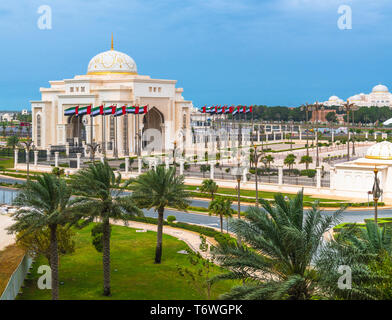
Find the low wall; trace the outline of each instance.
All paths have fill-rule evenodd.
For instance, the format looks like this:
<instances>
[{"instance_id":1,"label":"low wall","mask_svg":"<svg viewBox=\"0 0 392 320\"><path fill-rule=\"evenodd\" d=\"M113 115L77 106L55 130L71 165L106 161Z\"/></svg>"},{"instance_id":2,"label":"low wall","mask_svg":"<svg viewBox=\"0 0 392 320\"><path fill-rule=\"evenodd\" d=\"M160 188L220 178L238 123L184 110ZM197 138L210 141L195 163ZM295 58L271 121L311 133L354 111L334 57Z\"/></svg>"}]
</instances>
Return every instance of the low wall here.
<instances>
[{"instance_id":1,"label":"low wall","mask_svg":"<svg viewBox=\"0 0 392 320\"><path fill-rule=\"evenodd\" d=\"M28 272L33 261L32 258L27 255L25 255L17 268L11 276L7 285L1 296L0 295L0 300L14 300L16 296L17 296L24 281Z\"/></svg>"}]
</instances>

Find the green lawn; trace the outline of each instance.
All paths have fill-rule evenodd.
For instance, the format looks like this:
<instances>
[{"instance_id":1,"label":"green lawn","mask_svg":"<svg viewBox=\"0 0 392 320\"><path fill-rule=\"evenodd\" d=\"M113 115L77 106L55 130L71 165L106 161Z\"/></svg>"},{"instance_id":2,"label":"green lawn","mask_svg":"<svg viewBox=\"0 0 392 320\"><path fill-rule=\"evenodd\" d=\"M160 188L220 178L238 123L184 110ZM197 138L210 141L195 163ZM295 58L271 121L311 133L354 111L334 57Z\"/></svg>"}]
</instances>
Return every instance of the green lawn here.
<instances>
[{"instance_id":1,"label":"green lawn","mask_svg":"<svg viewBox=\"0 0 392 320\"><path fill-rule=\"evenodd\" d=\"M156 238L156 232L136 233L135 229L118 226L112 226L111 258L112 262L112 297L102 297L102 255L95 250L91 243L90 231L92 226L76 231L76 249L74 254L61 257L60 264L60 281L65 282L60 287L60 298L76 300L83 299L166 299L205 299L206 297L200 295L186 283L184 279L177 274L176 264L192 268L186 255L176 253L187 248L186 244L171 236L163 235L163 256L161 265L154 264L154 258ZM39 265L48 264L44 258L39 258L34 265L32 273L25 282L25 287L22 294L17 297L24 300L42 299L50 299L50 291L37 289L37 280L39 276L36 272ZM216 299L220 294L229 291L234 282L220 282L213 288L213 295Z\"/></svg>"},{"instance_id":2,"label":"green lawn","mask_svg":"<svg viewBox=\"0 0 392 320\"><path fill-rule=\"evenodd\" d=\"M337 200L320 198L315 198L311 196L305 195L304 196L304 201L308 202L309 201L313 201L318 200L321 202L342 202L341 200ZM227 188L223 188L219 187L217 193L221 194L230 195L237 195L237 191L235 189ZM276 192L259 191L259 198L272 199L273 199ZM241 196L250 197L255 197L256 195L256 191L254 190L247 190L241 189ZM186 185L187 189L192 191L196 191L196 188L201 188L201 186L192 186ZM293 194L285 193L282 195L293 196Z\"/></svg>"},{"instance_id":3,"label":"green lawn","mask_svg":"<svg viewBox=\"0 0 392 320\"><path fill-rule=\"evenodd\" d=\"M0 167L9 168L13 168L14 166L14 161L13 157L1 156L0 157Z\"/></svg>"}]
</instances>

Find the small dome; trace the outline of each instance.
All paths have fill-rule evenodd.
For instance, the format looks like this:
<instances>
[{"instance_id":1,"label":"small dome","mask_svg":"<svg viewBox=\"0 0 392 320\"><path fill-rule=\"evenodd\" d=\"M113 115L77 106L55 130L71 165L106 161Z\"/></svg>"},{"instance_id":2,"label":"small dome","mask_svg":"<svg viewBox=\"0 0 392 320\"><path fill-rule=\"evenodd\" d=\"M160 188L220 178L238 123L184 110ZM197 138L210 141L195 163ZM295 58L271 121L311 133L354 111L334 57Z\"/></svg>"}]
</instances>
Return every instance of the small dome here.
<instances>
[{"instance_id":1,"label":"small dome","mask_svg":"<svg viewBox=\"0 0 392 320\"><path fill-rule=\"evenodd\" d=\"M137 69L135 61L129 56L121 52L112 49L101 53L92 58L88 66L88 74L111 74L109 73L118 74L137 74Z\"/></svg>"},{"instance_id":2,"label":"small dome","mask_svg":"<svg viewBox=\"0 0 392 320\"><path fill-rule=\"evenodd\" d=\"M391 143L387 141L383 141L383 142L378 143L370 147L367 151L365 158L370 159L388 160L392 160L392 143Z\"/></svg>"},{"instance_id":3,"label":"small dome","mask_svg":"<svg viewBox=\"0 0 392 320\"><path fill-rule=\"evenodd\" d=\"M378 84L380 85L375 85L377 86L373 87L372 91L373 93L380 92L389 92L389 89L384 85Z\"/></svg>"},{"instance_id":4,"label":"small dome","mask_svg":"<svg viewBox=\"0 0 392 320\"><path fill-rule=\"evenodd\" d=\"M331 96L329 99L329 101L337 101L340 99L336 96Z\"/></svg>"},{"instance_id":5,"label":"small dome","mask_svg":"<svg viewBox=\"0 0 392 320\"><path fill-rule=\"evenodd\" d=\"M359 95L355 95L351 97L348 99L351 101L356 101L361 100L361 96Z\"/></svg>"}]
</instances>

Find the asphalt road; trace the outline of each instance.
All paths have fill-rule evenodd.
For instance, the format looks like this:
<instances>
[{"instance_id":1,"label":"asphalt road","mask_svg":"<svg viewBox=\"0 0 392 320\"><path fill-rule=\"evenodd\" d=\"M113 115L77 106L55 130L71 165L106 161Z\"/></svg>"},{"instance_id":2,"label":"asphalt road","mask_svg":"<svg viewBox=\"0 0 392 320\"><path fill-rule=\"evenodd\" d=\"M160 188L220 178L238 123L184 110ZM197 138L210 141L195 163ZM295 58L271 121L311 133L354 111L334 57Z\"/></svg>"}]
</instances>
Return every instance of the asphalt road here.
<instances>
[{"instance_id":1,"label":"asphalt road","mask_svg":"<svg viewBox=\"0 0 392 320\"><path fill-rule=\"evenodd\" d=\"M220 224L219 218L215 216L210 216L207 214L185 213L180 211L167 209L165 212L165 218L169 215L176 215L177 221L190 223L219 228ZM346 210L343 214L342 222L363 222L365 218L370 218L374 217L374 212L372 209L366 210L354 210ZM17 196L17 191L0 187L0 203L11 204L13 199ZM191 201L191 206L195 206L207 208L209 203L209 200L201 200L195 199ZM379 217L392 217L392 209L382 209L380 208L378 213ZM15 183L15 182L24 183L24 181L11 178L6 178L0 177L0 182ZM152 217L156 217L154 210L144 210L146 216ZM241 205L241 211L244 211L250 206L246 205ZM326 215L330 214L334 211L324 211ZM224 229L227 229L226 221L224 221ZM237 209L237 205L234 203L232 208Z\"/></svg>"}]
</instances>

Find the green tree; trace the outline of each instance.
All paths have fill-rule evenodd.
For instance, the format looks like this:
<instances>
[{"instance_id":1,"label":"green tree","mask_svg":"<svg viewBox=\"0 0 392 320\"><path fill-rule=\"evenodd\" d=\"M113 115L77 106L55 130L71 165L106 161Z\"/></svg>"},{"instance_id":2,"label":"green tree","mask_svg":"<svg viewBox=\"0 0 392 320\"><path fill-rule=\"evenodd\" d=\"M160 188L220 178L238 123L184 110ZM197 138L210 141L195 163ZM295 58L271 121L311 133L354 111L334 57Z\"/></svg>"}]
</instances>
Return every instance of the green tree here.
<instances>
[{"instance_id":1,"label":"green tree","mask_svg":"<svg viewBox=\"0 0 392 320\"><path fill-rule=\"evenodd\" d=\"M293 154L288 154L284 160L284 164L287 165L291 173L294 163L295 165L296 156Z\"/></svg>"},{"instance_id":2,"label":"green tree","mask_svg":"<svg viewBox=\"0 0 392 320\"><path fill-rule=\"evenodd\" d=\"M115 175L114 171L107 162L103 163L98 163L90 164L89 167L80 170L75 174L71 176L71 183L73 190L77 192L79 196L74 201L78 209L78 218L83 218L82 227L97 219L102 223L103 255L103 294L108 297L111 293L110 278L110 219L117 220L121 219L127 221L128 216L143 216L142 212L133 202L131 196L120 196L127 184L121 184L121 174Z\"/></svg>"},{"instance_id":3,"label":"green tree","mask_svg":"<svg viewBox=\"0 0 392 320\"><path fill-rule=\"evenodd\" d=\"M264 160L263 163L264 161L267 165L269 169L271 164L274 160L274 157L271 155L266 155L263 159Z\"/></svg>"},{"instance_id":4,"label":"green tree","mask_svg":"<svg viewBox=\"0 0 392 320\"><path fill-rule=\"evenodd\" d=\"M234 210L231 208L232 203L229 198L228 200L223 198L219 197L214 200L210 202L208 209L210 214L214 214L220 217L220 226L222 234L223 232L223 217L227 217L226 218L230 217L234 214Z\"/></svg>"},{"instance_id":5,"label":"green tree","mask_svg":"<svg viewBox=\"0 0 392 320\"><path fill-rule=\"evenodd\" d=\"M133 201L141 208L145 208L149 209L154 208L158 215L157 238L157 243L155 257L155 263L161 263L162 251L162 237L164 213L166 207L176 208L182 210L186 210L190 203L190 194L185 190L184 175L176 176L173 168L167 169L163 166L159 166L154 169L147 172L137 177L131 184L132 194Z\"/></svg>"},{"instance_id":6,"label":"green tree","mask_svg":"<svg viewBox=\"0 0 392 320\"><path fill-rule=\"evenodd\" d=\"M22 233L27 236L42 231L47 227L50 231L50 261L52 280L52 299L56 301L59 297L59 285L58 268L59 260L58 247L57 230L59 226L63 226L71 222L70 216L71 208L71 204L70 200L71 194L71 190L63 179L57 179L54 175L48 174L44 174L37 177L37 181L28 180L21 190L14 202L14 204L20 207L12 216L16 222L9 228L9 232L16 233Z\"/></svg>"},{"instance_id":7,"label":"green tree","mask_svg":"<svg viewBox=\"0 0 392 320\"><path fill-rule=\"evenodd\" d=\"M14 135L7 137L7 146L12 148L14 151L17 146L18 146L19 140L18 136Z\"/></svg>"},{"instance_id":8,"label":"green tree","mask_svg":"<svg viewBox=\"0 0 392 320\"><path fill-rule=\"evenodd\" d=\"M319 271L320 277L320 286L323 291L329 298L348 299L392 299L392 261L391 257L392 247L392 234L391 229L381 228L372 221L367 221L365 228L361 228L354 226L343 230L337 236L327 243L324 249L320 251L320 257L316 263L316 267ZM350 266L352 281L352 288L340 289L337 284L342 274L338 269L342 266Z\"/></svg>"},{"instance_id":9,"label":"green tree","mask_svg":"<svg viewBox=\"0 0 392 320\"><path fill-rule=\"evenodd\" d=\"M203 179L205 177L205 173L210 170L210 166L208 165L203 164L201 165L200 166L200 171L201 171L203 175Z\"/></svg>"},{"instance_id":10,"label":"green tree","mask_svg":"<svg viewBox=\"0 0 392 320\"><path fill-rule=\"evenodd\" d=\"M310 169L309 168L309 163L310 165L313 161L313 158L310 156L305 155L301 157L300 164L305 164L306 166L306 170Z\"/></svg>"},{"instance_id":11,"label":"green tree","mask_svg":"<svg viewBox=\"0 0 392 320\"><path fill-rule=\"evenodd\" d=\"M202 184L200 189L203 193L204 192L210 193L212 200L214 200L214 195L218 190L218 185L211 179L206 179L202 181Z\"/></svg>"},{"instance_id":12,"label":"green tree","mask_svg":"<svg viewBox=\"0 0 392 320\"><path fill-rule=\"evenodd\" d=\"M57 167L53 167L52 171L52 175L53 174L59 178L64 174L64 169L62 168Z\"/></svg>"},{"instance_id":13,"label":"green tree","mask_svg":"<svg viewBox=\"0 0 392 320\"><path fill-rule=\"evenodd\" d=\"M261 198L262 208L250 207L246 212L246 219L236 219L231 222L231 227L234 232L246 245L231 242L219 245L214 252L217 260L228 272L217 276L217 279L237 279L242 280L242 285L233 287L231 291L223 295L222 298L229 299L285 299L292 300L309 299L318 294L318 274L311 264L316 259L318 251L323 246L323 237L326 232L339 221L342 209L328 216L322 215L315 203L306 213L303 208L303 193L299 192L296 196L286 201L281 193L274 195L275 205L271 207L271 203Z\"/></svg>"},{"instance_id":14,"label":"green tree","mask_svg":"<svg viewBox=\"0 0 392 320\"><path fill-rule=\"evenodd\" d=\"M22 231L18 233L16 238L18 245L25 249L31 257L37 257L42 254L47 260L51 267L51 245L51 230L47 227L45 227L40 230L38 230L31 232ZM57 226L56 235L58 246L58 252L59 256L73 253L75 250L75 242L73 239L75 232L69 228L60 225Z\"/></svg>"},{"instance_id":15,"label":"green tree","mask_svg":"<svg viewBox=\"0 0 392 320\"><path fill-rule=\"evenodd\" d=\"M329 122L333 123L337 122L337 118L336 113L331 111L332 112L328 112L326 115L326 120Z\"/></svg>"}]
</instances>

